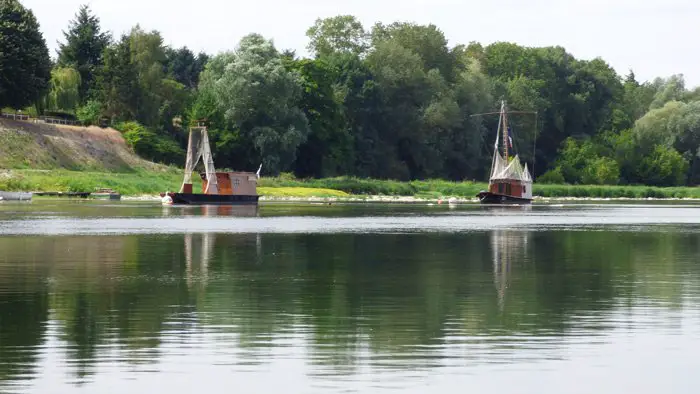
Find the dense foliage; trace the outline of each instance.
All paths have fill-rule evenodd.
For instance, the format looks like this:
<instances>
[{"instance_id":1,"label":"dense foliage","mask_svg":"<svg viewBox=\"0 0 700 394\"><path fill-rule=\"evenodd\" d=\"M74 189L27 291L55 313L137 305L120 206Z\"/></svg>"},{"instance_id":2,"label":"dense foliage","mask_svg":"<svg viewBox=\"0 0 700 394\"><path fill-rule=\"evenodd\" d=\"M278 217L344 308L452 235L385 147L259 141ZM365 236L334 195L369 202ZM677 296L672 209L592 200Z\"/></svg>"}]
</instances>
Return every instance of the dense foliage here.
<instances>
[{"instance_id":1,"label":"dense foliage","mask_svg":"<svg viewBox=\"0 0 700 394\"><path fill-rule=\"evenodd\" d=\"M632 73L621 77L603 59L579 60L561 47L529 48L505 42L448 46L444 33L436 26L410 23L377 24L368 29L352 16L344 15L318 20L308 30L310 58L299 58L293 51L277 49L272 41L256 33L245 36L235 48L211 57L185 49L166 47L160 34L137 26L117 39L101 31L99 20L84 5L70 24L43 101L49 109L74 113L84 123L120 126L137 152L150 159L174 163L186 145L188 126L196 120L207 120L216 166L253 171L263 162L264 173L292 172L299 177L353 176L403 180L438 178L453 180L485 180L490 167L497 117L472 117L473 113L497 111L503 98L512 110L537 111L538 116L512 116L513 150L533 169L539 183L693 185L700 181L700 89L687 90L681 74L640 83Z\"/></svg>"},{"instance_id":2,"label":"dense foliage","mask_svg":"<svg viewBox=\"0 0 700 394\"><path fill-rule=\"evenodd\" d=\"M46 43L39 29L39 25L33 13L22 6L18 0L0 0L0 108L9 107L17 109L36 103L47 89L50 76L51 64Z\"/></svg>"},{"instance_id":3,"label":"dense foliage","mask_svg":"<svg viewBox=\"0 0 700 394\"><path fill-rule=\"evenodd\" d=\"M57 64L61 67L70 67L76 70L80 75L79 95L81 104L87 101L89 88L94 88L93 84L95 79L96 73L103 64L103 52L110 42L110 35L101 31L99 18L91 14L88 6L82 5L79 10L74 21L70 22L68 31L63 33L66 42L59 45Z\"/></svg>"}]
</instances>

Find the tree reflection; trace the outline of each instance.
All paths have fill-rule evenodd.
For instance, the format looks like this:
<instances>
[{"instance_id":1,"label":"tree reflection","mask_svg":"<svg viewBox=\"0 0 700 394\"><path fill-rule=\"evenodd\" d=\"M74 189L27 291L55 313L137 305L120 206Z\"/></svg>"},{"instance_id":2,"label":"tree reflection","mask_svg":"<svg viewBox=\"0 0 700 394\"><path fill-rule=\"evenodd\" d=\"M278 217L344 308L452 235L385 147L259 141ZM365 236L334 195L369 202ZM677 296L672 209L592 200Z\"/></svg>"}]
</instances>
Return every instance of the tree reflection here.
<instances>
[{"instance_id":1,"label":"tree reflection","mask_svg":"<svg viewBox=\"0 0 700 394\"><path fill-rule=\"evenodd\" d=\"M0 383L7 381L30 379L37 373L35 366L40 356L40 346L44 341L48 316L48 299L47 292L36 289L27 289L22 292L0 292Z\"/></svg>"},{"instance_id":2,"label":"tree reflection","mask_svg":"<svg viewBox=\"0 0 700 394\"><path fill-rule=\"evenodd\" d=\"M311 370L323 374L353 374L366 364L419 368L435 365L456 347L469 350L459 356L479 363L479 353L497 347L503 352L516 352L518 344L502 340L506 337L546 337L553 342L568 335L591 336L606 332L617 323L612 314L632 313L636 305L653 300L667 310L680 310L689 291L696 291L700 269L695 262L700 243L698 234L677 232L533 231L502 230L461 234L231 234L196 233L176 235L0 238L0 249L7 252L0 259L0 380L12 381L31 374L48 324L57 325L72 374L84 382L94 378L97 362L108 362L129 365L153 364L173 353L186 354L193 341L215 342L218 348L231 350L230 363L270 363L273 348L286 345L304 353ZM473 347L474 342L490 346Z\"/></svg>"}]
</instances>

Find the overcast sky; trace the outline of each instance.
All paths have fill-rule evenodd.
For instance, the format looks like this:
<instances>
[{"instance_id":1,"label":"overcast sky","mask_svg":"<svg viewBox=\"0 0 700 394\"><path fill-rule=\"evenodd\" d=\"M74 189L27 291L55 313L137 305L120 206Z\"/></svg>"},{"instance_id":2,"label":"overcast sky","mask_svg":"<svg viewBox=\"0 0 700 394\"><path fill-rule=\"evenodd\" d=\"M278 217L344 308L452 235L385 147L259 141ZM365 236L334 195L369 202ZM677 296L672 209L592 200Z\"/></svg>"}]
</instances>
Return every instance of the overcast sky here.
<instances>
[{"instance_id":1,"label":"overcast sky","mask_svg":"<svg viewBox=\"0 0 700 394\"><path fill-rule=\"evenodd\" d=\"M368 29L376 22L410 21L422 24L434 23L444 32L451 46L472 41L488 44L497 41L508 41L528 46L561 45L578 58L589 59L600 56L623 75L632 68L640 81L684 73L687 88L700 85L700 22L700 0L451 0L245 0L19 0L27 7L31 8L37 16L53 57L59 39L81 4L87 3L101 19L103 28L119 35L138 23L146 30L156 29L161 32L168 46L186 46L195 51L205 51L211 54L234 48L242 36L254 31L274 40L278 49L295 49L300 56L306 53L306 30L317 18L345 14L356 15Z\"/></svg>"}]
</instances>

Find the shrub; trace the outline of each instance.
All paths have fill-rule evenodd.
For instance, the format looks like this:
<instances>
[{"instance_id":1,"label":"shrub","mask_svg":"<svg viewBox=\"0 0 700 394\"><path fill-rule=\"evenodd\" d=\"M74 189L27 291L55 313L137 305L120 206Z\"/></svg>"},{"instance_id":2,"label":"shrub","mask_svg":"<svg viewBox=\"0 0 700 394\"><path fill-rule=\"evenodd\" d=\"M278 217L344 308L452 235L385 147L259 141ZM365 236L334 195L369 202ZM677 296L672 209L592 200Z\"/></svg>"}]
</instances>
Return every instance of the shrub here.
<instances>
[{"instance_id":1,"label":"shrub","mask_svg":"<svg viewBox=\"0 0 700 394\"><path fill-rule=\"evenodd\" d=\"M556 168L548 171L544 174L537 178L537 183L544 184L564 184L565 180L560 167L556 167Z\"/></svg>"},{"instance_id":2,"label":"shrub","mask_svg":"<svg viewBox=\"0 0 700 394\"><path fill-rule=\"evenodd\" d=\"M116 127L123 135L127 143L134 151L138 155L149 160L163 163L183 165L185 158L185 152L175 140L168 136L157 134L135 121L128 121L118 124Z\"/></svg>"},{"instance_id":3,"label":"shrub","mask_svg":"<svg viewBox=\"0 0 700 394\"><path fill-rule=\"evenodd\" d=\"M685 183L688 167L688 163L681 154L674 149L659 145L657 145L652 154L647 156L642 159L638 169L640 177L646 181L644 183L655 186L668 186L681 185Z\"/></svg>"},{"instance_id":4,"label":"shrub","mask_svg":"<svg viewBox=\"0 0 700 394\"><path fill-rule=\"evenodd\" d=\"M581 180L584 184L614 185L619 183L620 177L620 168L618 164L614 159L606 157L599 157L589 161L584 169L582 173Z\"/></svg>"},{"instance_id":5,"label":"shrub","mask_svg":"<svg viewBox=\"0 0 700 394\"><path fill-rule=\"evenodd\" d=\"M90 100L83 106L79 107L76 111L76 115L78 119L83 125L87 126L94 125L98 124L100 117L102 108L102 104L98 101Z\"/></svg>"}]
</instances>

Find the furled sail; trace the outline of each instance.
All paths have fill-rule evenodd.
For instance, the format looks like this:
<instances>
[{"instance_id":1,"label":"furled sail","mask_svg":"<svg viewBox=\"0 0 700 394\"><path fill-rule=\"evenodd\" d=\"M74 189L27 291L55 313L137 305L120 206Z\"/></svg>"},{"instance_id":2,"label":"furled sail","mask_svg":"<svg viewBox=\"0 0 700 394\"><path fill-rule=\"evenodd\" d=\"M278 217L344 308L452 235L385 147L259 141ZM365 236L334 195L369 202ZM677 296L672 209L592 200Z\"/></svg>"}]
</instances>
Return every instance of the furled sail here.
<instances>
[{"instance_id":1,"label":"furled sail","mask_svg":"<svg viewBox=\"0 0 700 394\"><path fill-rule=\"evenodd\" d=\"M533 182L531 177L526 164L524 169L518 155L514 156L508 163L497 151L494 158L493 166L490 178L491 181L496 180L518 180L524 182Z\"/></svg>"}]
</instances>

